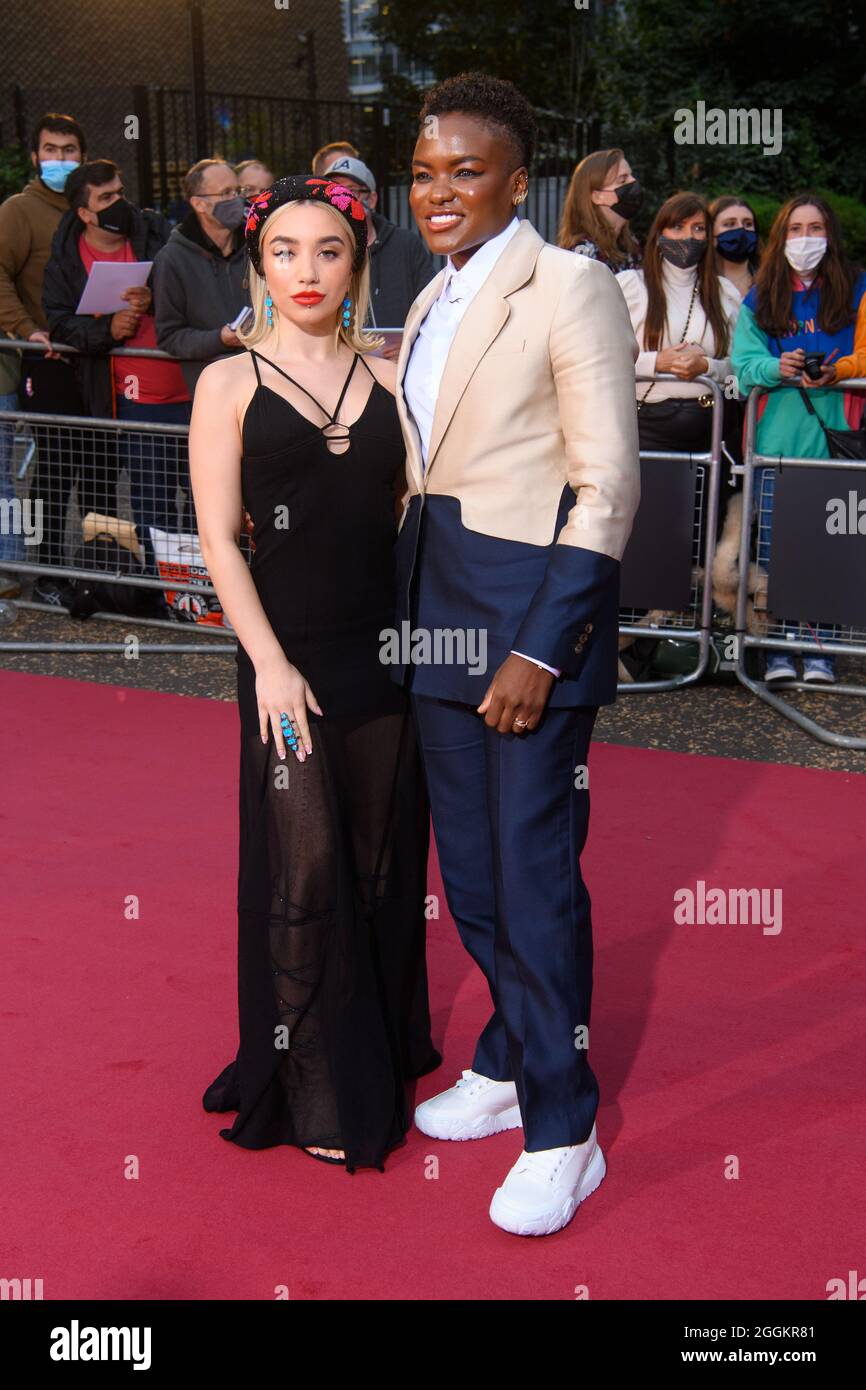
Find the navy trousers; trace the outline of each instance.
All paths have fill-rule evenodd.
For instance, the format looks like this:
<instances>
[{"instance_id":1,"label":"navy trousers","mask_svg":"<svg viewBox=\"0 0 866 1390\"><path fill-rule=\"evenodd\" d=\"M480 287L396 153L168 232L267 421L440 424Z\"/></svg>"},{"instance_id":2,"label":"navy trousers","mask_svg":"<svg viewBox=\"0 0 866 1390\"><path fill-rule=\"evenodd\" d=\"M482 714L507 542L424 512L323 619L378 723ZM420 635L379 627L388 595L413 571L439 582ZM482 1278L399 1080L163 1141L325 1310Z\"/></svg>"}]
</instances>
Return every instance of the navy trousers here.
<instances>
[{"instance_id":1,"label":"navy trousers","mask_svg":"<svg viewBox=\"0 0 866 1390\"><path fill-rule=\"evenodd\" d=\"M588 829L589 791L584 785L589 746L598 706L546 709L535 732L522 736L497 733L468 705L413 693L413 707L425 764L434 828L448 904L465 947L487 978L494 1009L478 1040L471 1068L490 1079L515 1081L523 1123L525 1150L534 1151L581 1143L589 1137L598 1107L598 1084L589 1064L584 1036L590 1021L593 953L590 902L578 863Z\"/></svg>"}]
</instances>

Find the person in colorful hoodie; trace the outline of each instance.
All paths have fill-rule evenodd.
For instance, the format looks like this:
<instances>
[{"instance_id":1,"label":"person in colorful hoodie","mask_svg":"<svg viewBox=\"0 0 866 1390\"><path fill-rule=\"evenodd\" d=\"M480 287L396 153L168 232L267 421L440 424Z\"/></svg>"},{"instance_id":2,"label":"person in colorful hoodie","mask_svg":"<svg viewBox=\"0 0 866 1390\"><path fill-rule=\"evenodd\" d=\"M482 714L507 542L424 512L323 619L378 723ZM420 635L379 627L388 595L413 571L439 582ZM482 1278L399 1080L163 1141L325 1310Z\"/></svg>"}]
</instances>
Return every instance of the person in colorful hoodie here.
<instances>
[{"instance_id":1,"label":"person in colorful hoodie","mask_svg":"<svg viewBox=\"0 0 866 1390\"><path fill-rule=\"evenodd\" d=\"M790 199L775 217L754 286L744 300L733 339L732 362L743 395L756 386L772 388L791 381L808 390L815 411L828 429L860 429L864 405L863 395L825 389L834 383L866 375L866 274L845 257L838 217L824 200L810 192ZM759 401L756 447L761 454L809 458L829 458L826 436L819 420L807 410L800 392L788 389L763 396ZM768 568L775 468L755 469L755 487L759 519L757 561L762 570ZM830 683L836 678L832 658L808 657L803 662L803 680ZM796 669L786 654L778 651L767 658L765 680L795 679ZM811 380L804 371L806 352L824 352L824 363L818 380ZM833 628L818 628L818 640L834 637ZM786 631L795 631L799 625L785 622Z\"/></svg>"}]
</instances>

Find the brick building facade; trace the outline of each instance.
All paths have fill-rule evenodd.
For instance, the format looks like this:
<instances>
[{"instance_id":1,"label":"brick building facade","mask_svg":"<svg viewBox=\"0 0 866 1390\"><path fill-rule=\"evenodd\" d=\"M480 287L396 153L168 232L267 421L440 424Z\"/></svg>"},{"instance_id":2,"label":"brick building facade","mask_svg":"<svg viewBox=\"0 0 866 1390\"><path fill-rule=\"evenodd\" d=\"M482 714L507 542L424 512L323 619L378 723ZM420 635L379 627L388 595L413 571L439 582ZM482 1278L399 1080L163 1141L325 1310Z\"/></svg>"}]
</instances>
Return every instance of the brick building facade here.
<instances>
[{"instance_id":1,"label":"brick building facade","mask_svg":"<svg viewBox=\"0 0 866 1390\"><path fill-rule=\"evenodd\" d=\"M160 154L163 176L174 186L177 174L196 156L192 116L190 19L186 0L41 0L37 7L26 0L11 0L4 8L4 41L0 51L0 141L10 144L47 109L68 111L85 126L90 157L110 157L121 165L131 197L138 198L142 164L129 115L150 117L148 157L156 196L160 194ZM224 154L235 160L261 154L307 168L310 138L319 143L340 137L346 116L337 104L348 100L348 62L339 0L275 0L202 0L208 126L207 153ZM141 88L166 88L159 100L151 90L141 111Z\"/></svg>"}]
</instances>

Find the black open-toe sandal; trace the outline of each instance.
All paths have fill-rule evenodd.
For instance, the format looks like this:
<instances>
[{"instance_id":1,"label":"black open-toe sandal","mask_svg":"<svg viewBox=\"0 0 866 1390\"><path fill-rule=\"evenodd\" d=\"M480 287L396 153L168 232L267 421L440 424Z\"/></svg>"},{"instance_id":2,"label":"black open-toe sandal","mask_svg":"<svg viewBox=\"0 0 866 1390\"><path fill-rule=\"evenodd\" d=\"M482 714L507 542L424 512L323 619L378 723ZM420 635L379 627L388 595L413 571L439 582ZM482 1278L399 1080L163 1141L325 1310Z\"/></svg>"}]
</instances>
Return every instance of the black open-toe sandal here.
<instances>
[{"instance_id":1,"label":"black open-toe sandal","mask_svg":"<svg viewBox=\"0 0 866 1390\"><path fill-rule=\"evenodd\" d=\"M301 1146L301 1151L313 1158L326 1163L334 1165L345 1165L345 1158L340 1159L321 1154L313 1153L307 1148Z\"/></svg>"}]
</instances>

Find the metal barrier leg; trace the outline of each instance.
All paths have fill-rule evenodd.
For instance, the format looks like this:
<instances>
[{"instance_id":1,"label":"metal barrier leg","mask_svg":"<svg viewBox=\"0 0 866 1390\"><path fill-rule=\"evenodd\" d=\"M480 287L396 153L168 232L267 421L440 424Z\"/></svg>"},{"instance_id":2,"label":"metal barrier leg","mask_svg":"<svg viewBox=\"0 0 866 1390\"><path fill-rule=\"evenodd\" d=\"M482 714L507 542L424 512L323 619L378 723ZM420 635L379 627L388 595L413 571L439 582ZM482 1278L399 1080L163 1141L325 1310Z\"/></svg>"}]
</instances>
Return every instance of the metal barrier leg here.
<instances>
[{"instance_id":1,"label":"metal barrier leg","mask_svg":"<svg viewBox=\"0 0 866 1390\"><path fill-rule=\"evenodd\" d=\"M757 478L765 481L775 467L852 470L855 474L866 470L866 460L813 459L784 456L773 458L755 452L757 402L764 388L753 388L747 406L743 477L743 514L740 541L736 628L738 637L736 672L739 683L785 718L822 743L839 748L866 750L866 737L842 734L824 726L769 688L767 682L750 676L745 667L747 650L761 650L826 656L849 655L866 659L866 640L837 640L839 625L821 625L812 641L804 638L802 624L780 623L781 632L795 631L795 639L751 634L747 631L748 589L751 552L752 501ZM783 688L828 694L866 698L866 686L851 684L816 685L802 681L789 681ZM770 570L770 526L759 499L758 514L758 563ZM866 385L866 381L856 380L840 383L839 389ZM774 486L761 488L761 497L773 499Z\"/></svg>"},{"instance_id":2,"label":"metal barrier leg","mask_svg":"<svg viewBox=\"0 0 866 1390\"><path fill-rule=\"evenodd\" d=\"M765 681L758 681L747 675L741 660L737 667L737 676L742 684L765 703L821 742L833 747L866 750L866 737L849 736L836 733L815 721L770 689ZM824 688L820 693L866 697L866 687L845 685ZM802 682L793 682L787 688L803 689L815 692L817 688ZM749 643L751 647L757 644Z\"/></svg>"},{"instance_id":3,"label":"metal barrier leg","mask_svg":"<svg viewBox=\"0 0 866 1390\"><path fill-rule=\"evenodd\" d=\"M706 385L714 397L710 448L708 453L695 454L642 451L641 458L681 458L685 466L694 465L706 469L703 494L697 497L695 523L697 534L692 560L695 566L703 565L703 590L698 614L696 587L692 607L692 625L679 627L670 625L642 626L636 623L620 623L620 635L666 638L696 643L698 660L692 671L672 677L649 681L619 682L616 694L641 693L661 693L688 686L700 681L708 669L713 610L712 589L712 573L718 520L722 449L723 399L720 387L711 378L701 376L695 380ZM675 380L664 374L654 378L638 376L637 380ZM702 554L699 543L701 523L705 528Z\"/></svg>"}]
</instances>

